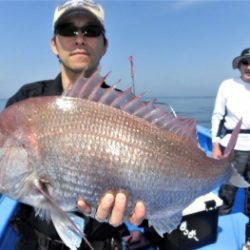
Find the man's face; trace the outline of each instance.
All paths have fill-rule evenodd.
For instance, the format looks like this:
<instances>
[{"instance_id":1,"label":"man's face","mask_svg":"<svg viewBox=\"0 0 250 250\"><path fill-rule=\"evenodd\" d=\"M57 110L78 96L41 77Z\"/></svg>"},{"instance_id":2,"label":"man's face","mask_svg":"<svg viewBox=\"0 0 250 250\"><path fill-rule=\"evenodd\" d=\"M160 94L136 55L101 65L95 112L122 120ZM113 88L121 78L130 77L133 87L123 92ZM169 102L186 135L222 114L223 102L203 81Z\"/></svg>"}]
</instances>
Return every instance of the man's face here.
<instances>
[{"instance_id":1,"label":"man's face","mask_svg":"<svg viewBox=\"0 0 250 250\"><path fill-rule=\"evenodd\" d=\"M52 50L60 59L63 71L68 72L75 74L78 74L85 70L85 77L90 76L97 68L102 57L105 53L108 45L104 43L104 39L102 34L96 37L92 37L84 36L81 32L77 32L77 34L73 36L65 36L59 33L52 38L51 42L51 46ZM69 17L63 23L74 26L78 28L91 24L96 24L94 17L90 14L86 13L86 15L77 15Z\"/></svg>"},{"instance_id":2,"label":"man's face","mask_svg":"<svg viewBox=\"0 0 250 250\"><path fill-rule=\"evenodd\" d=\"M241 73L241 78L246 82L250 83L250 58L246 58L248 59L243 59L239 64L239 69Z\"/></svg>"}]
</instances>

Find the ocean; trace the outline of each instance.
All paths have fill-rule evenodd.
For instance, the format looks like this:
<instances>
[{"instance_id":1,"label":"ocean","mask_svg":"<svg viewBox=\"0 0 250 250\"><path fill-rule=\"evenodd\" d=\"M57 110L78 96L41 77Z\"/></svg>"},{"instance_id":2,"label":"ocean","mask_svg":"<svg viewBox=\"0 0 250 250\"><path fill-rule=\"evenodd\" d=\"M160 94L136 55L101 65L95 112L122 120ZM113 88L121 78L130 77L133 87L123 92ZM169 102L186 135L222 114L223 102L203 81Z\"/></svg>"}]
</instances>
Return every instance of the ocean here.
<instances>
[{"instance_id":1,"label":"ocean","mask_svg":"<svg viewBox=\"0 0 250 250\"><path fill-rule=\"evenodd\" d=\"M186 117L193 118L197 121L198 124L207 128L211 128L211 118L214 105L215 97L213 96L209 96L189 97L191 96L185 97L160 97L156 99L161 103L164 103L169 105L173 108L177 115Z\"/></svg>"},{"instance_id":2,"label":"ocean","mask_svg":"<svg viewBox=\"0 0 250 250\"><path fill-rule=\"evenodd\" d=\"M185 97L158 97L157 100L158 103L164 103L169 105L173 108L177 115L182 116L188 117L196 119L197 123L207 128L211 128L211 117L215 99L215 97L209 96L191 97L187 97L183 96ZM6 102L6 99L0 99L0 109L1 111L4 107Z\"/></svg>"}]
</instances>

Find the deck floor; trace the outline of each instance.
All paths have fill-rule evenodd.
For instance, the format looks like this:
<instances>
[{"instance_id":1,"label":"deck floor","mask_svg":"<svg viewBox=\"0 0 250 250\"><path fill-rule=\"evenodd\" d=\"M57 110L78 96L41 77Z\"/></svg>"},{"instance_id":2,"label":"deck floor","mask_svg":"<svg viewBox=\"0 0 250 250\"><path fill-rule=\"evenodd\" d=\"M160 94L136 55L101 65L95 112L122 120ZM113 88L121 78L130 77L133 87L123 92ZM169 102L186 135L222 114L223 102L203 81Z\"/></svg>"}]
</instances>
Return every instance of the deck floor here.
<instances>
[{"instance_id":1,"label":"deck floor","mask_svg":"<svg viewBox=\"0 0 250 250\"><path fill-rule=\"evenodd\" d=\"M248 221L248 218L242 213L243 209L244 199L244 191L243 189L239 189L237 195L234 207L232 212L230 215L222 216L219 217L218 234L217 242L213 244L208 245L204 247L200 248L200 250L241 250L242 246L245 242L245 226Z\"/></svg>"}]
</instances>

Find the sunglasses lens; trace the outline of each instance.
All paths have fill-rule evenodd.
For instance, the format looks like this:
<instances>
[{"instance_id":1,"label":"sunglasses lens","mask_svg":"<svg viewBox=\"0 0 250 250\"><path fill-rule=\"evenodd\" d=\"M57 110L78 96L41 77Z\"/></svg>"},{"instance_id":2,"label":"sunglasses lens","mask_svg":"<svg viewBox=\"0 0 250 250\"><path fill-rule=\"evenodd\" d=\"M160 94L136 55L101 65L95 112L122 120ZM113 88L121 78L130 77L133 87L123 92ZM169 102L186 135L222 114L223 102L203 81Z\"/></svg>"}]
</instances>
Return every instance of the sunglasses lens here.
<instances>
[{"instance_id":1,"label":"sunglasses lens","mask_svg":"<svg viewBox=\"0 0 250 250\"><path fill-rule=\"evenodd\" d=\"M247 60L242 60L241 63L242 64L245 66L248 66L249 65L249 61Z\"/></svg>"},{"instance_id":2,"label":"sunglasses lens","mask_svg":"<svg viewBox=\"0 0 250 250\"><path fill-rule=\"evenodd\" d=\"M67 36L65 37L71 36L75 36L75 32L77 31L77 28L70 24L61 24L63 25L58 25L55 30L55 33L60 35L63 36Z\"/></svg>"},{"instance_id":3,"label":"sunglasses lens","mask_svg":"<svg viewBox=\"0 0 250 250\"><path fill-rule=\"evenodd\" d=\"M89 26L82 27L81 30L83 35L87 37L97 37L101 35L103 31L102 27L97 25L87 25Z\"/></svg>"},{"instance_id":4,"label":"sunglasses lens","mask_svg":"<svg viewBox=\"0 0 250 250\"><path fill-rule=\"evenodd\" d=\"M102 27L98 25L89 25L79 28L71 24L61 24L63 25L58 25L55 30L55 33L60 35L62 36L69 37L77 35L81 30L82 35L88 37L97 37L101 35L104 32Z\"/></svg>"}]
</instances>

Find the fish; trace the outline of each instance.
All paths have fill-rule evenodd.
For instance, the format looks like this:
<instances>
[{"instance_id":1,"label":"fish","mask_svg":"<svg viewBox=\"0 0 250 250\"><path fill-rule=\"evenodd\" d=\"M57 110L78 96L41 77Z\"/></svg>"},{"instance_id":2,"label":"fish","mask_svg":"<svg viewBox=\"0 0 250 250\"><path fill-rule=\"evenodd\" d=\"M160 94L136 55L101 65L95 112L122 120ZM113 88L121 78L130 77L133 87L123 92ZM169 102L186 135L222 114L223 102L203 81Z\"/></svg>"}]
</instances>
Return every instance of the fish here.
<instances>
[{"instance_id":1,"label":"fish","mask_svg":"<svg viewBox=\"0 0 250 250\"><path fill-rule=\"evenodd\" d=\"M234 171L233 166L229 163L241 124L240 121L232 133L231 139L223 157L219 159L214 159L206 155L200 148L197 140L196 123L194 119L176 116L166 105L157 105L156 100L144 101L143 95L135 96L130 88L122 92L114 86L107 88L100 87L107 77L101 75L98 69L91 78L85 79L82 74L76 82L60 96L53 96L33 97L11 105L0 113L0 193L26 204L33 206L40 217L46 220L51 220L64 243L72 250L76 250L83 239L91 246L83 232L84 220L73 213L77 210L76 203L81 196L93 207L97 207L98 202L104 193L109 190L117 191L125 190L128 195L128 201L127 216L131 211L136 201L141 199L145 203L147 210L146 218L159 234L169 233L179 225L182 217L182 210L200 196L209 192L231 177Z\"/></svg>"}]
</instances>

